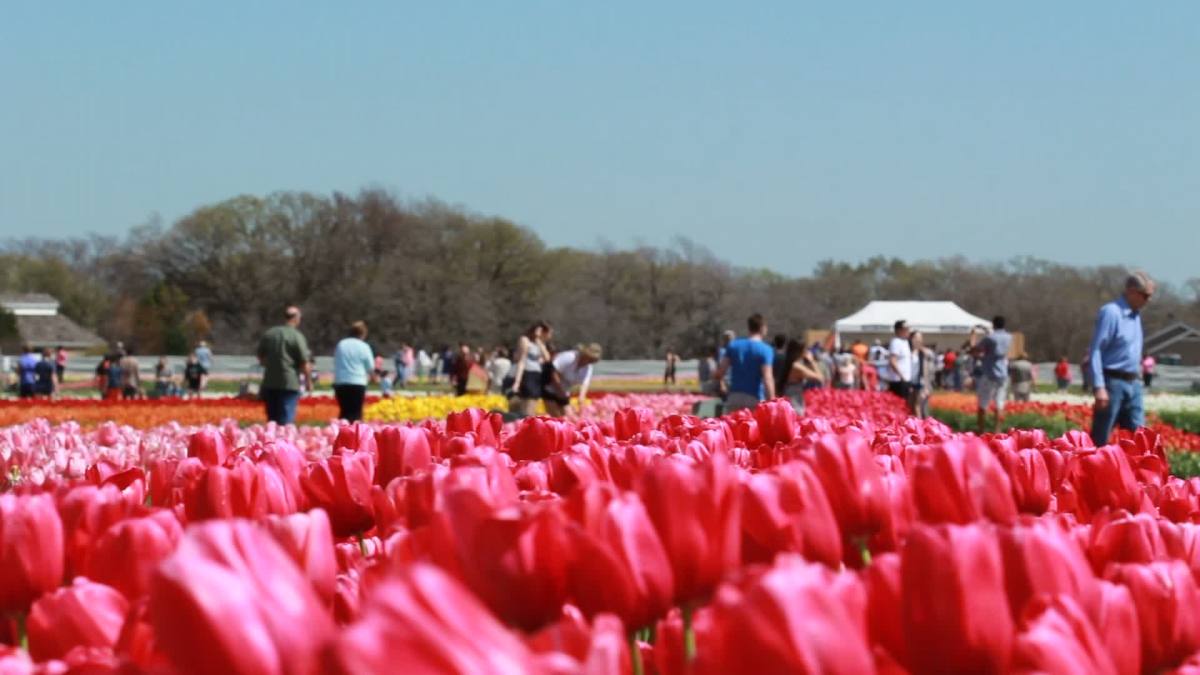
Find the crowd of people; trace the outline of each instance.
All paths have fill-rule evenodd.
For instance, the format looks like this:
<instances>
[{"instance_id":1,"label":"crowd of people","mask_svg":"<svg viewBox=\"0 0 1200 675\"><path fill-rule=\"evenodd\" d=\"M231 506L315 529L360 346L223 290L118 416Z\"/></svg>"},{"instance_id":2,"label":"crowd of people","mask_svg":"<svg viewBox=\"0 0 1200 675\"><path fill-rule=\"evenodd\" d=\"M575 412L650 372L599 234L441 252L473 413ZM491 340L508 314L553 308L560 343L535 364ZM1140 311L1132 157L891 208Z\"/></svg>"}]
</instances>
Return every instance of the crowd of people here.
<instances>
[{"instance_id":1,"label":"crowd of people","mask_svg":"<svg viewBox=\"0 0 1200 675\"><path fill-rule=\"evenodd\" d=\"M962 344L942 350L926 343L924 335L902 319L895 320L891 340L869 346L859 339L840 347L818 343L811 345L779 333L767 344L768 327L764 316L755 313L747 321L747 335L739 338L731 331L726 332L714 354L700 360L698 370L702 392L721 397L725 413L755 406L761 401L779 396L789 399L797 411L803 413L805 389L826 387L877 390L885 389L904 399L914 416L927 417L930 396L935 389L974 390L977 400L978 430L1000 430L1007 400L1028 401L1037 382L1037 369L1023 350L1016 350L1004 316L996 315L989 325L974 326ZM1144 424L1143 392L1153 381L1156 364L1152 356L1142 354L1143 337L1140 312L1154 292L1154 281L1140 270L1127 277L1121 296L1101 307L1087 353L1081 364L1085 390L1095 395L1092 437L1098 445L1106 441L1115 425L1132 430ZM1064 390L1072 384L1071 363L1063 356L1053 368L1057 386ZM668 357L668 373L674 367Z\"/></svg>"},{"instance_id":2,"label":"crowd of people","mask_svg":"<svg viewBox=\"0 0 1200 675\"><path fill-rule=\"evenodd\" d=\"M457 395L490 392L504 394L510 401L510 410L522 415L536 414L540 403L551 416L565 416L570 410L574 398L585 404L595 364L602 359L602 346L593 343L560 350L555 344L553 327L546 321L535 321L516 341L512 350L500 345L485 353L462 341L456 350L442 349L433 358L407 344L400 345L392 359L394 374L385 368L385 359L367 342L368 328L364 321L355 321L334 348L333 388L341 417L351 422L362 419L364 401L370 384L378 384L382 395L388 396L397 388L405 388L414 380L435 384L444 379ZM256 353L263 372L259 395L264 402L268 419L284 425L294 420L296 405L303 392L312 392L316 380L313 355L299 329L303 313L296 306L286 308L283 323L264 332Z\"/></svg>"},{"instance_id":3,"label":"crowd of people","mask_svg":"<svg viewBox=\"0 0 1200 675\"><path fill-rule=\"evenodd\" d=\"M778 396L786 398L803 414L804 392L812 388L887 390L904 399L914 416L929 416L929 397L934 390L974 390L978 401L979 431L1001 429L1007 400L1027 401L1037 383L1037 369L1022 350L1016 350L1004 316L996 315L990 325L973 327L962 344L940 349L898 317L890 340L836 345L828 341L811 344L777 333L768 345L768 325L762 314L749 316L745 337L726 330L714 352L698 360L700 392L721 397L725 413L735 411ZM385 397L416 382L449 384L456 394L492 392L506 396L515 415L531 415L541 410L556 417L568 414L573 401L586 402L595 364L604 356L601 346L595 343L560 349L554 341L554 329L547 321L535 321L511 345L483 350L466 343L429 351L403 343L394 351L389 372L385 357L369 343L366 322L354 321L334 349L333 390L344 420L361 420L368 387L375 383ZM1105 440L1115 425L1133 429L1144 423L1142 392L1152 384L1157 366L1152 356L1142 354L1141 310L1154 293L1154 281L1142 271L1129 275L1119 298L1101 307L1089 347L1080 364L1084 389L1095 396L1093 438ZM271 422L290 424L302 393L313 391L317 382L313 355L300 328L302 313L297 306L286 307L282 323L264 332L255 351L263 374L257 390ZM134 350L120 343L96 365L93 382L105 400L203 395L212 369L213 350L200 340L178 373L165 356L158 358L149 394ZM69 356L64 348L38 350L26 344L15 364L4 366L15 375L17 394L23 398L56 396L62 386ZM666 350L663 386L676 387L680 357L672 347ZM1065 355L1054 366L1054 380L1060 390L1072 385L1072 366Z\"/></svg>"}]
</instances>

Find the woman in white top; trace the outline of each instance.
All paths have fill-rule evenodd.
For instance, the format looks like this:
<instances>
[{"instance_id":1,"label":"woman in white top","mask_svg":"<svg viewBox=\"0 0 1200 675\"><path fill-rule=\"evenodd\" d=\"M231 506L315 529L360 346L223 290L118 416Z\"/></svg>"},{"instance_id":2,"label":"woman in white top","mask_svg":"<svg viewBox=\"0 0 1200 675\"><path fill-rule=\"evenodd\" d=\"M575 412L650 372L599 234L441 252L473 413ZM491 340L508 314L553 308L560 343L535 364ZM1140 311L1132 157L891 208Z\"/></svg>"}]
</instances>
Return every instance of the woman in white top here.
<instances>
[{"instance_id":1,"label":"woman in white top","mask_svg":"<svg viewBox=\"0 0 1200 675\"><path fill-rule=\"evenodd\" d=\"M578 398L580 407L586 404L587 395L593 372L593 365L602 359L602 349L599 344L594 343L586 345L579 345L574 349L561 352L554 357L549 367L549 376L542 396L548 412L553 417L563 417L570 409L570 395L573 387L579 386Z\"/></svg>"},{"instance_id":2,"label":"woman in white top","mask_svg":"<svg viewBox=\"0 0 1200 675\"><path fill-rule=\"evenodd\" d=\"M488 374L488 391L503 391L503 383L511 371L512 367L512 362L509 357L508 350L502 346L498 346L493 352L490 359L488 360L486 370Z\"/></svg>"},{"instance_id":3,"label":"woman in white top","mask_svg":"<svg viewBox=\"0 0 1200 675\"><path fill-rule=\"evenodd\" d=\"M552 328L546 321L538 321L531 325L519 339L513 361L515 365L511 388L507 388L517 400L516 411L524 415L533 415L536 411L537 402L543 397L543 365L549 361L550 355L546 344L552 336Z\"/></svg>"}]
</instances>

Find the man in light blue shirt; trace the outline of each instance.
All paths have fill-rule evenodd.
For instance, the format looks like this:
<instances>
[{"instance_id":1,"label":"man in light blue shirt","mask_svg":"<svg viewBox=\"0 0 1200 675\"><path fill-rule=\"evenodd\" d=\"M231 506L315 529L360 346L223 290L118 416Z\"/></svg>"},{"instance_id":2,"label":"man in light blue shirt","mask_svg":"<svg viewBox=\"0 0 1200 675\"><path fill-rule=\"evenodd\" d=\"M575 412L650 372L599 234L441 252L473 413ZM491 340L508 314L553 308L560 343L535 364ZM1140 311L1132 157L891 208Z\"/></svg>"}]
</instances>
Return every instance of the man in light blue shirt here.
<instances>
[{"instance_id":1,"label":"man in light blue shirt","mask_svg":"<svg viewBox=\"0 0 1200 675\"><path fill-rule=\"evenodd\" d=\"M1142 426L1145 422L1142 385L1139 370L1142 356L1143 334L1140 311L1149 301L1155 290L1155 283L1145 272L1137 271L1127 278L1122 296L1100 307L1089 349L1089 367L1095 395L1094 416L1091 434L1094 443L1099 446L1107 443L1114 424L1130 431Z\"/></svg>"},{"instance_id":2,"label":"man in light blue shirt","mask_svg":"<svg viewBox=\"0 0 1200 675\"><path fill-rule=\"evenodd\" d=\"M350 422L361 421L364 400L368 383L374 378L374 357L371 347L364 341L367 334L367 327L364 321L356 321L351 326L349 336L338 342L334 355L334 391L339 407L339 417Z\"/></svg>"}]
</instances>

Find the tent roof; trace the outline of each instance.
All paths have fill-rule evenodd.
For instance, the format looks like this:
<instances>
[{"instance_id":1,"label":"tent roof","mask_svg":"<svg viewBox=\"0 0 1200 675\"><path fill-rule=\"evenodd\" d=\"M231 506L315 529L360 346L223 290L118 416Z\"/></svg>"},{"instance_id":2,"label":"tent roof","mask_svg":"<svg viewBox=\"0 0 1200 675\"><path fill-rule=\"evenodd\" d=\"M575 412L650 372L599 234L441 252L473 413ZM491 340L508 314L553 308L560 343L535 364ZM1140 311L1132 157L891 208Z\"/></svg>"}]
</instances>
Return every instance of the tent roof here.
<instances>
[{"instance_id":1,"label":"tent roof","mask_svg":"<svg viewBox=\"0 0 1200 675\"><path fill-rule=\"evenodd\" d=\"M895 321L902 319L912 328L929 333L968 333L972 327L982 325L991 327L990 321L971 314L952 302L946 301L872 301L856 312L835 322L835 331L839 333L891 333Z\"/></svg>"}]
</instances>

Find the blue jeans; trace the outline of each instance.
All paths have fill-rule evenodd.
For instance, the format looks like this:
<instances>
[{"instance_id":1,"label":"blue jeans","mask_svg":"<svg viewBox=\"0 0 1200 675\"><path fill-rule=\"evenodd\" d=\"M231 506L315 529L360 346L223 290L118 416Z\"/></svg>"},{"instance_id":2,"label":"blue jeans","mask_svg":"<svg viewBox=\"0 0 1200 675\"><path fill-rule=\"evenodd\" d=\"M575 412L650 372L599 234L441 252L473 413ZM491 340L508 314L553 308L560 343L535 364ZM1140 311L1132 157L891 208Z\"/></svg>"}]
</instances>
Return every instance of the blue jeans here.
<instances>
[{"instance_id":1,"label":"blue jeans","mask_svg":"<svg viewBox=\"0 0 1200 675\"><path fill-rule=\"evenodd\" d=\"M281 425L288 425L294 422L296 411L300 395L300 391L277 389L264 389L261 393L261 397L265 404L268 421L276 422Z\"/></svg>"},{"instance_id":2,"label":"blue jeans","mask_svg":"<svg viewBox=\"0 0 1200 675\"><path fill-rule=\"evenodd\" d=\"M1095 410L1091 435L1094 443L1098 446L1106 444L1114 425L1132 431L1144 425L1145 421L1143 402L1143 385L1139 380L1129 381L1106 377L1106 386L1109 396L1109 405L1103 410Z\"/></svg>"}]
</instances>

